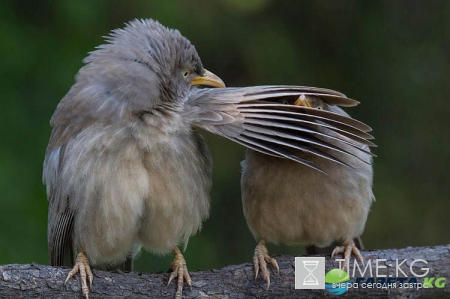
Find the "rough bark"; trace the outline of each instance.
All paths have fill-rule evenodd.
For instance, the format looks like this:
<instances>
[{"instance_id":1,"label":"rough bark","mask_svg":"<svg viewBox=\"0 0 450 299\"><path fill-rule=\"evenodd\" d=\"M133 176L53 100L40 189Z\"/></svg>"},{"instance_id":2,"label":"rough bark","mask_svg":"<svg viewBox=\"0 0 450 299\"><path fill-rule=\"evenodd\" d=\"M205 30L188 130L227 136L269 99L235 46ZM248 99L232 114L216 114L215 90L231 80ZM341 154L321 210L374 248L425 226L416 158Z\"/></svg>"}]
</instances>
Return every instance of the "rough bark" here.
<instances>
[{"instance_id":1,"label":"rough bark","mask_svg":"<svg viewBox=\"0 0 450 299\"><path fill-rule=\"evenodd\" d=\"M280 276L271 270L271 284L270 289L266 291L266 285L260 277L255 281L253 267L250 263L229 266L219 269L191 272L193 284L191 291L187 285L183 291L183 298L314 298L323 296L336 297L325 290L295 290L294 285L295 280L294 271L294 256L276 256L281 272ZM386 297L409 298L450 298L450 244L442 246L379 250L361 252L366 260L371 260L375 276L375 259L387 259L379 265L387 265L387 269L381 269L380 273L395 276L395 260L408 260L399 267L410 277L412 277L410 270L411 263L414 272L420 274L424 272L421 268L429 268L429 272L425 277L445 277L447 285L443 288L366 288L350 289L338 298L373 298ZM70 269L31 264L24 265L12 264L0 266L0 298L82 298L78 275L64 286L64 281ZM129 273L94 271L94 283L88 298L173 298L175 291L174 283L167 287L168 273L149 274L133 272ZM326 271L339 267L336 262L326 257ZM411 262L415 259L425 259L429 264ZM422 283L424 278L418 278L418 283Z\"/></svg>"}]
</instances>

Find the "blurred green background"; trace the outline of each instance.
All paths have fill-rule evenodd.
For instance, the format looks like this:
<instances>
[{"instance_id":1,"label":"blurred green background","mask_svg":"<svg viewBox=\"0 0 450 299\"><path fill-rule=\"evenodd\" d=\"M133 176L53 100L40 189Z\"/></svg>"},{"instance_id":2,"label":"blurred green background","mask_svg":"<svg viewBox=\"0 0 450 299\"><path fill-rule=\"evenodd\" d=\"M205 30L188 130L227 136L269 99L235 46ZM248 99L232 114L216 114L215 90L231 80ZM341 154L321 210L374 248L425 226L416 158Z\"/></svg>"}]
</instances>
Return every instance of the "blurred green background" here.
<instances>
[{"instance_id":1,"label":"blurred green background","mask_svg":"<svg viewBox=\"0 0 450 299\"><path fill-rule=\"evenodd\" d=\"M153 18L170 27L178 28L196 47L206 68L217 74L230 86L273 84L289 84L325 87L341 91L363 103L359 107L347 109L354 117L372 125L378 146L376 150L374 190L377 200L372 208L363 237L368 249L449 244L450 206L449 186L450 140L447 130L450 124L450 1L279 1L271 0L121 1L88 0L78 1L0 1L0 92L1 96L0 125L0 264L17 263L48 263L46 237L47 200L41 178L44 153L50 134L49 120L58 102L70 88L86 54L100 44L109 31L134 18ZM190 270L216 268L231 264L251 261L255 242L247 229L240 202L240 163L244 154L243 148L219 137L205 134L214 159L214 169L211 216L200 233L190 239L186 256ZM161 258L144 252L135 264L138 271L166 271L172 256ZM301 254L304 248L269 246L270 253Z\"/></svg>"}]
</instances>

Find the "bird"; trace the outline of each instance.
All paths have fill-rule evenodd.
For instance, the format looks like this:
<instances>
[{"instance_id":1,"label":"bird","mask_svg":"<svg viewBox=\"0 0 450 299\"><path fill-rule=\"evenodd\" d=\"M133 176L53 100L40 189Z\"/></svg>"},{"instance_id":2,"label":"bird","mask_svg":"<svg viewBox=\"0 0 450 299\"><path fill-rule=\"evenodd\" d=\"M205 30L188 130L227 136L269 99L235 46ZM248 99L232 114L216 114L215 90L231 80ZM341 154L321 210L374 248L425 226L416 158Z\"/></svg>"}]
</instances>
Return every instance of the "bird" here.
<instances>
[{"instance_id":1,"label":"bird","mask_svg":"<svg viewBox=\"0 0 450 299\"><path fill-rule=\"evenodd\" d=\"M360 242L359 238L363 232L371 205L375 198L372 191L373 173L371 147L376 146L369 140L374 138L366 135L364 140L351 134L344 134L335 128L322 126L319 130L321 134L313 133L318 138L336 146L342 139L346 142L338 146L343 152L331 147L322 149L328 156L314 155L306 151L300 156L311 164L292 163L292 161L262 154L251 149L247 149L245 159L242 163L241 189L243 210L248 226L255 239L259 242L254 251L253 261L256 280L260 271L268 289L270 285L270 273L267 267L271 264L279 274L279 267L276 259L269 256L266 243L323 247L338 244L331 253L331 258L340 253L345 254L341 268L345 268L353 253L361 262L363 259L353 240ZM306 89L304 94L290 100L282 99L282 104L305 107L313 111L325 111L346 117L350 116L339 107L339 103L331 103L322 95L313 93ZM342 93L329 91L336 96L346 98ZM338 158L340 162L333 161L330 156ZM370 128L365 128L364 132L369 132Z\"/></svg>"},{"instance_id":2,"label":"bird","mask_svg":"<svg viewBox=\"0 0 450 299\"><path fill-rule=\"evenodd\" d=\"M316 138L298 140L298 134L314 123L317 128L308 128L308 132L316 132L328 122L341 129L342 134L352 134L362 139L367 138L367 126L350 118L317 110L313 112L304 107L280 103L281 99L301 97L305 88L296 86L280 86L226 87L222 79L205 69L193 44L177 30L168 28L153 19L136 19L110 33L104 43L88 54L75 78L75 82L58 104L50 121L52 129L43 164L43 181L46 187L48 206L47 237L50 265L74 267L68 273L65 283L79 272L82 294L87 299L93 286L93 269L131 271L133 260L142 249L158 254L174 253L174 259L170 266L168 285L176 278L175 298L182 298L184 282L192 286L186 262L180 248L186 249L189 237L201 230L202 222L209 217L212 162L206 143L198 130L203 129L270 156L303 163L309 163L297 154L314 144L319 148L311 151L318 153L329 144ZM323 96L334 102L353 104L350 100L332 94ZM314 92L327 94L326 90L311 88Z\"/></svg>"}]
</instances>

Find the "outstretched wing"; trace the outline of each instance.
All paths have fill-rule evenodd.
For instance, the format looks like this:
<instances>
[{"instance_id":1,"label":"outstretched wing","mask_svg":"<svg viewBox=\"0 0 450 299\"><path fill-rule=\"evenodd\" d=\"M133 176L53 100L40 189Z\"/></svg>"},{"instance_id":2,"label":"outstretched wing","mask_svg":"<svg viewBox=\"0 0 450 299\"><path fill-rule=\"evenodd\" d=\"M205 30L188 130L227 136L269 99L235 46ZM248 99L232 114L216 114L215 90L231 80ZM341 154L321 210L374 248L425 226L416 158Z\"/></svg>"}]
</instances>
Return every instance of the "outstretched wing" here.
<instances>
[{"instance_id":1,"label":"outstretched wing","mask_svg":"<svg viewBox=\"0 0 450 299\"><path fill-rule=\"evenodd\" d=\"M258 86L254 87L211 89L192 89L186 104L191 106L188 111L195 112L185 117L191 117L196 125L241 144L251 149L270 155L282 158L287 158L321 171L309 161L301 157L305 152L349 166L348 164L328 153L337 152L352 156L357 159L362 159L344 148L348 145L371 156L366 146L376 146L369 140L374 138L369 133L372 129L365 124L348 116L330 111L315 109L309 107L283 104L295 102L300 96L313 96L319 98L329 105L355 106L359 103L338 92L330 90L310 87L286 86ZM340 134L328 134L329 130ZM371 162L362 160L367 163Z\"/></svg>"}]
</instances>

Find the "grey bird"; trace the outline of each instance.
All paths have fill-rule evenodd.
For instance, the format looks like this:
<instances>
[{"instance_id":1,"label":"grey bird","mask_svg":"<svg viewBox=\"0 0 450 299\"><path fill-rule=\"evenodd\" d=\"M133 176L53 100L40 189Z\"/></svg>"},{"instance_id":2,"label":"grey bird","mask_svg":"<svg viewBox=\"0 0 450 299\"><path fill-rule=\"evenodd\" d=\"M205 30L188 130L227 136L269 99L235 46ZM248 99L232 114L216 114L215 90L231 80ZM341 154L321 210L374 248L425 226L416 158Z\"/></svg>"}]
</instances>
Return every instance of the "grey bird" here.
<instances>
[{"instance_id":1,"label":"grey bird","mask_svg":"<svg viewBox=\"0 0 450 299\"><path fill-rule=\"evenodd\" d=\"M275 259L270 257L265 245L266 241L274 244L299 245L322 247L338 244L332 252L332 258L339 253L344 253L343 268L348 262L352 253L362 262L362 257L353 240L358 238L363 232L370 207L374 199L372 191L373 170L372 165L372 155L368 147L375 145L368 140L371 136L358 136L351 134L344 134L338 129L331 126L319 128L320 134L315 133L309 134L340 148L329 147L322 150L327 156L316 155L306 151L299 156L309 162L303 164L268 156L252 150L247 150L245 159L242 163L243 169L241 181L243 210L249 228L255 238L259 243L255 248L253 260L256 280L259 270L269 289L270 283L270 273L267 268L267 264L271 264L279 273L279 268ZM335 114L348 117L348 114L338 107L339 103L332 103L324 96L306 89L300 97L282 101L288 105L297 105L313 110L327 111ZM332 95L346 99L345 95L332 91L327 91ZM361 128L367 133L371 128ZM329 157L338 158L339 163ZM346 140L343 145L341 140Z\"/></svg>"},{"instance_id":2,"label":"grey bird","mask_svg":"<svg viewBox=\"0 0 450 299\"><path fill-rule=\"evenodd\" d=\"M191 285L185 259L177 246L187 243L189 237L198 231L209 213L212 163L210 155L203 139L193 128L202 128L265 154L298 162L308 163L298 155L312 144L318 148L310 150L317 153L331 145L316 138L299 141L297 135L312 123L316 125L308 131L318 133L321 127L331 122L345 134L352 134L366 138L365 126L349 118L296 106L287 106L279 102L284 98L298 98L305 90L299 86L265 86L242 88L203 88L199 86L225 87L222 80L204 68L194 46L176 30L169 29L152 20L134 20L121 29L114 30L108 37L108 43L100 46L86 57L74 84L58 105L51 119L52 131L44 162L43 176L49 202L48 215L48 246L50 262L55 266L73 266L65 282L80 272L82 293L87 298L93 282L92 268L109 270L116 269L131 270L133 258L142 248L160 254L175 252L168 283L177 278L176 298L181 298L184 281ZM329 100L346 103L351 101L338 96L328 95ZM275 117L271 122L265 122L267 117ZM327 90L313 89L319 93ZM343 140L338 147L348 142Z\"/></svg>"}]
</instances>

